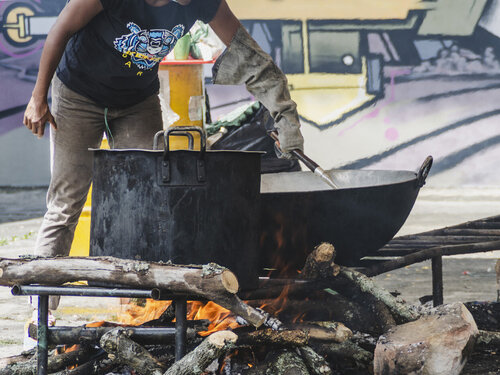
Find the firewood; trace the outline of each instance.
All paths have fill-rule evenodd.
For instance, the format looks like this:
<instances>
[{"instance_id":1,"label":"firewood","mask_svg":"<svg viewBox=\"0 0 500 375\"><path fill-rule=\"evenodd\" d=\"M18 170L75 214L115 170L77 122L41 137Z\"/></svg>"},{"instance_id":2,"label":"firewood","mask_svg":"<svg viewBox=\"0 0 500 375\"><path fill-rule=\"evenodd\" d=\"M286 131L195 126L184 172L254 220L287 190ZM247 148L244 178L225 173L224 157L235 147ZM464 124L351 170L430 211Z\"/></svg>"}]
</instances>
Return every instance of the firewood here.
<instances>
[{"instance_id":1,"label":"firewood","mask_svg":"<svg viewBox=\"0 0 500 375\"><path fill-rule=\"evenodd\" d=\"M11 364L29 361L36 353L36 348L34 348L23 352L19 355L7 357L2 359L0 359L0 369L1 369Z\"/></svg>"},{"instance_id":2,"label":"firewood","mask_svg":"<svg viewBox=\"0 0 500 375\"><path fill-rule=\"evenodd\" d=\"M349 340L342 343L337 343L319 344L313 346L316 351L337 363L342 362L347 360L350 361L359 368L369 369L373 368L373 353L367 351L353 342Z\"/></svg>"},{"instance_id":3,"label":"firewood","mask_svg":"<svg viewBox=\"0 0 500 375\"><path fill-rule=\"evenodd\" d=\"M288 350L281 351L269 361L269 366L266 372L266 375L308 375L310 374L304 362L295 352Z\"/></svg>"},{"instance_id":4,"label":"firewood","mask_svg":"<svg viewBox=\"0 0 500 375\"><path fill-rule=\"evenodd\" d=\"M340 271L340 267L334 263L336 252L334 246L328 243L322 243L315 248L309 255L306 260L304 267L301 273L301 278L308 279L313 279L328 278L337 276Z\"/></svg>"},{"instance_id":5,"label":"firewood","mask_svg":"<svg viewBox=\"0 0 500 375\"><path fill-rule=\"evenodd\" d=\"M31 259L10 259L0 258L0 285L9 286L20 284L60 285L69 282L84 280L91 282L123 285L140 288L158 288L175 293L199 296L212 300L214 295L233 294L238 291L239 286L236 276L229 270L214 264L210 264L202 266L177 266L151 262L128 260L111 257L66 257L46 258L38 257Z\"/></svg>"},{"instance_id":6,"label":"firewood","mask_svg":"<svg viewBox=\"0 0 500 375\"><path fill-rule=\"evenodd\" d=\"M380 301L386 305L398 323L404 323L418 319L418 314L412 311L401 298L395 297L386 290L377 286L373 281L373 280L361 273L346 267L342 267L338 277L348 280L360 291L372 295L376 300Z\"/></svg>"},{"instance_id":7,"label":"firewood","mask_svg":"<svg viewBox=\"0 0 500 375\"><path fill-rule=\"evenodd\" d=\"M376 334L381 334L382 330L379 326L377 321L368 306L353 301L339 294L333 295L329 293L320 295L318 298L306 300L287 300L281 303L276 304L274 300L248 301L250 305L256 304L262 307L271 314L276 314L279 319L285 322L292 321L298 317L305 321L313 320L328 321L333 321L342 323L350 329L360 331Z\"/></svg>"},{"instance_id":8,"label":"firewood","mask_svg":"<svg viewBox=\"0 0 500 375\"><path fill-rule=\"evenodd\" d=\"M71 345L84 343L87 344L93 344L98 343L102 336L106 333L116 328L116 326L90 327L83 326L73 327L55 326L57 327L49 327L48 334L49 345ZM139 326L137 327L124 327L130 336L130 338L140 344L148 344L152 345L159 344L167 344L174 343L175 339L175 327L145 327ZM207 330L205 324L189 324L187 331L187 340L193 340L197 335L197 331ZM37 337L37 330L38 326L34 324L29 324L29 331L30 337Z\"/></svg>"},{"instance_id":9,"label":"firewood","mask_svg":"<svg viewBox=\"0 0 500 375\"><path fill-rule=\"evenodd\" d=\"M48 365L47 369L50 374L61 370L67 367L81 364L87 362L95 354L95 350L87 347L80 347L79 349L70 352L59 354L52 353L48 359ZM14 363L11 363L2 369L0 369L0 375L30 375L36 373L37 365L36 356L27 361L22 361Z\"/></svg>"},{"instance_id":10,"label":"firewood","mask_svg":"<svg viewBox=\"0 0 500 375\"><path fill-rule=\"evenodd\" d=\"M198 375L204 372L208 365L234 347L237 339L237 335L229 331L221 331L213 333L209 336L198 346L192 351L186 355L167 370L164 375Z\"/></svg>"},{"instance_id":11,"label":"firewood","mask_svg":"<svg viewBox=\"0 0 500 375\"><path fill-rule=\"evenodd\" d=\"M107 374L120 365L117 361L115 361L105 358L107 354L105 353L93 358L92 360L80 365L73 369L66 369L56 373L51 374L53 375L98 375Z\"/></svg>"},{"instance_id":12,"label":"firewood","mask_svg":"<svg viewBox=\"0 0 500 375\"><path fill-rule=\"evenodd\" d=\"M287 325L286 328L282 328L278 331L271 329L264 329L248 332L237 332L238 335L237 346L254 346L263 344L277 346L293 347L296 346L307 346L311 340L326 342L342 342L352 337L352 332L341 323L336 323L335 327L326 328L309 324L300 323Z\"/></svg>"},{"instance_id":13,"label":"firewood","mask_svg":"<svg viewBox=\"0 0 500 375\"><path fill-rule=\"evenodd\" d=\"M146 349L129 338L131 334L127 329L121 327L117 327L103 335L100 341L100 345L108 354L111 359L115 359L120 363L125 364L133 369L138 373L144 375L162 375L165 370L164 366L152 356Z\"/></svg>"},{"instance_id":14,"label":"firewood","mask_svg":"<svg viewBox=\"0 0 500 375\"><path fill-rule=\"evenodd\" d=\"M332 370L327 362L324 357L315 352L310 346L299 347L299 349L301 356L309 370L311 374L316 375L328 375L332 374Z\"/></svg>"}]
</instances>

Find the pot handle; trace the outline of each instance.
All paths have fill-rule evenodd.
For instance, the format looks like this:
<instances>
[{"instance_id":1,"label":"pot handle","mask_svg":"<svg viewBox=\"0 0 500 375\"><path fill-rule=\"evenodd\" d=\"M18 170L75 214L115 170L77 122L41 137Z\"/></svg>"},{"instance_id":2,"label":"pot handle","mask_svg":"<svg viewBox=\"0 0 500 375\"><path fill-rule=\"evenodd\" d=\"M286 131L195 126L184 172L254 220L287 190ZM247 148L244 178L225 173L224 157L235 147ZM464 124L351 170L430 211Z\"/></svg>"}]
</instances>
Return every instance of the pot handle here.
<instances>
[{"instance_id":1,"label":"pot handle","mask_svg":"<svg viewBox=\"0 0 500 375\"><path fill-rule=\"evenodd\" d=\"M200 133L200 149L199 158L197 161L197 176L198 182L206 182L205 154L206 150L206 135L203 129L197 126L176 126L174 127L169 127L164 133L165 148L164 151L162 165L162 181L167 184L170 180L170 168L169 155L170 151L169 146L169 138L171 134L182 135L187 136L190 140L193 136L187 132L192 131ZM194 148L191 145L190 149Z\"/></svg>"},{"instance_id":2,"label":"pot handle","mask_svg":"<svg viewBox=\"0 0 500 375\"><path fill-rule=\"evenodd\" d=\"M182 132L180 131L175 133L178 136L184 136L188 138L188 149L193 151L194 147L194 138L192 134L188 132ZM160 131L155 134L153 144L153 150L158 150L158 145L159 139L162 135L163 136L165 140L165 131Z\"/></svg>"},{"instance_id":3,"label":"pot handle","mask_svg":"<svg viewBox=\"0 0 500 375\"><path fill-rule=\"evenodd\" d=\"M432 156L428 156L424 161L417 174L417 183L419 188L423 187L425 185L426 179L429 173L433 163L433 158Z\"/></svg>"}]
</instances>

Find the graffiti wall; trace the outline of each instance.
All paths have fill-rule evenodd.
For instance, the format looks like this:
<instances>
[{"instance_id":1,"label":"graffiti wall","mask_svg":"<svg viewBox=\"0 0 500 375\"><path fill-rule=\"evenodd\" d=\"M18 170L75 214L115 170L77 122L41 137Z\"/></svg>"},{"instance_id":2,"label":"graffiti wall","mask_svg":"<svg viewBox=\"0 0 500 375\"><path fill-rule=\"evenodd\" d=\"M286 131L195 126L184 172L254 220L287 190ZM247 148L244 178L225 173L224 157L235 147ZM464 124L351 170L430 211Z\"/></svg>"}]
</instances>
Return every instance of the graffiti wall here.
<instances>
[{"instance_id":1,"label":"graffiti wall","mask_svg":"<svg viewBox=\"0 0 500 375\"><path fill-rule=\"evenodd\" d=\"M0 0L0 156L0 186L42 186L48 184L49 176L49 150L48 137L40 140L30 134L22 124L23 113L33 88L38 69L38 64L46 35L57 15L65 4L65 0Z\"/></svg>"},{"instance_id":2,"label":"graffiti wall","mask_svg":"<svg viewBox=\"0 0 500 375\"><path fill-rule=\"evenodd\" d=\"M416 171L427 155L433 155L436 160L428 183L441 186L500 185L500 85L500 0L379 1L357 0L327 2L320 0L307 2L291 0L284 2L265 0L254 1L250 7L244 0L229 0L230 5L254 37L275 59L288 76L292 97L297 102L302 121L307 153L327 168L409 169ZM232 95L213 87L214 97L210 101L217 106L230 103L228 97L241 101L245 94L240 91Z\"/></svg>"},{"instance_id":3,"label":"graffiti wall","mask_svg":"<svg viewBox=\"0 0 500 375\"><path fill-rule=\"evenodd\" d=\"M307 153L326 168L417 169L428 154L433 155L436 161L429 180L430 184L444 186L489 185L500 186L500 94L500 0L345 0L339 1L303 0L228 0L231 7L260 45L272 56L288 77L292 97L297 102L303 126ZM0 186L23 185L47 185L49 176L49 147L47 137L39 141L22 126L22 115L35 81L38 63L46 34L67 0L0 0ZM251 99L242 87L218 87L207 85L214 119Z\"/></svg>"}]
</instances>

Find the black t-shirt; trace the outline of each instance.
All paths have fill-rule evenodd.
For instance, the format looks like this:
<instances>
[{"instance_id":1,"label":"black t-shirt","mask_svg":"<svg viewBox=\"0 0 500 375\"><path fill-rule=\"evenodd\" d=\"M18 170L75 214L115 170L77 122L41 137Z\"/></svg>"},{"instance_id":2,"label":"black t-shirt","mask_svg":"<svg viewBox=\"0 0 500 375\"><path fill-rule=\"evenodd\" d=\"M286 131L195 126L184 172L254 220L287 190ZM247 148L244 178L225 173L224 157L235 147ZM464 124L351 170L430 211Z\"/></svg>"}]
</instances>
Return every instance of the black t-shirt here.
<instances>
[{"instance_id":1,"label":"black t-shirt","mask_svg":"<svg viewBox=\"0 0 500 375\"><path fill-rule=\"evenodd\" d=\"M159 88L158 71L159 62L172 50L178 39L187 33L197 19L207 23L212 20L220 4L220 0L193 0L186 7L171 1L166 6L156 7L147 4L145 0L100 0L105 10L100 13L87 25L73 36L68 43L57 70L57 75L65 85L74 91L91 99L101 106L122 108L137 104L151 95L157 93Z\"/></svg>"}]
</instances>

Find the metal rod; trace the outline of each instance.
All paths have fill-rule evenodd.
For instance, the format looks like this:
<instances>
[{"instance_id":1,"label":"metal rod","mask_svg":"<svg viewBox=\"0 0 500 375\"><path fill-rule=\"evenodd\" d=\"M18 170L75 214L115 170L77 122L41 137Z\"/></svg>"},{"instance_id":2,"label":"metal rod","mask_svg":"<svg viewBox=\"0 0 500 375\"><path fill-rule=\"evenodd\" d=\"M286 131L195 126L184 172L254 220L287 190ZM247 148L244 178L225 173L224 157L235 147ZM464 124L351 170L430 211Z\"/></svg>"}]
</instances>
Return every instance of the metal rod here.
<instances>
[{"instance_id":1,"label":"metal rod","mask_svg":"<svg viewBox=\"0 0 500 375\"><path fill-rule=\"evenodd\" d=\"M442 256L437 256L432 258L432 279L433 299L433 303L434 307L438 306L443 304L444 300L443 295L443 283L442 260Z\"/></svg>"},{"instance_id":2,"label":"metal rod","mask_svg":"<svg viewBox=\"0 0 500 375\"><path fill-rule=\"evenodd\" d=\"M49 295L40 295L38 298L38 323L37 346L37 375L46 375L48 370L48 313Z\"/></svg>"},{"instance_id":3,"label":"metal rod","mask_svg":"<svg viewBox=\"0 0 500 375\"><path fill-rule=\"evenodd\" d=\"M186 299L179 298L175 300L176 331L175 336L175 360L178 361L185 355L186 351L187 327L187 303Z\"/></svg>"},{"instance_id":4,"label":"metal rod","mask_svg":"<svg viewBox=\"0 0 500 375\"><path fill-rule=\"evenodd\" d=\"M150 290L141 290L129 289L111 288L89 287L61 286L63 287L53 286L27 285L15 285L11 290L12 294L17 296L22 295L33 295L46 296L51 295L74 296L114 297L145 298L153 298L161 294L156 289Z\"/></svg>"}]
</instances>

